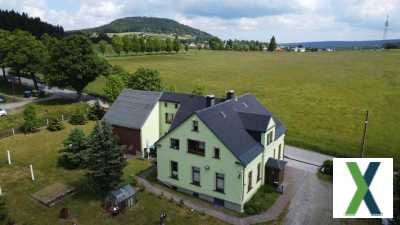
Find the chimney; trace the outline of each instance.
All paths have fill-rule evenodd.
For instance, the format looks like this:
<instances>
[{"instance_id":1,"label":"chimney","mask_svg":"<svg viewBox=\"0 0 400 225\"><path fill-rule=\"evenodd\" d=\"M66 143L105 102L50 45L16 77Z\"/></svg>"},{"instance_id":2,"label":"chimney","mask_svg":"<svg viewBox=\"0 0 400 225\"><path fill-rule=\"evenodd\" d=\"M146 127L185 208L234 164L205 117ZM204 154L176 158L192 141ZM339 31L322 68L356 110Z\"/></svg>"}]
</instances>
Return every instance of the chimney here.
<instances>
[{"instance_id":1,"label":"chimney","mask_svg":"<svg viewBox=\"0 0 400 225\"><path fill-rule=\"evenodd\" d=\"M226 96L226 100L234 99L235 97L235 91L233 90L229 90L228 92L227 90Z\"/></svg>"},{"instance_id":2,"label":"chimney","mask_svg":"<svg viewBox=\"0 0 400 225\"><path fill-rule=\"evenodd\" d=\"M206 101L207 107L209 107L215 105L215 96L213 95L207 95L206 97Z\"/></svg>"}]
</instances>

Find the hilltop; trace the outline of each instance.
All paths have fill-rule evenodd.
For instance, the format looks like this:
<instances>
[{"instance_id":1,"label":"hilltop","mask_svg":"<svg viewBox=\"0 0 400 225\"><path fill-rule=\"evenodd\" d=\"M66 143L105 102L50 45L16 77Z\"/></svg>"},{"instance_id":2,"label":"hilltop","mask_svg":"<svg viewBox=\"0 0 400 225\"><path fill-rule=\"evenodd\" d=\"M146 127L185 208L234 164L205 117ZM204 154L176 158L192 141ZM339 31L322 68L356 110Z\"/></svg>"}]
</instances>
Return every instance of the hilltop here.
<instances>
[{"instance_id":1,"label":"hilltop","mask_svg":"<svg viewBox=\"0 0 400 225\"><path fill-rule=\"evenodd\" d=\"M144 33L167 34L176 34L180 36L191 36L192 39L203 40L207 40L213 37L212 35L200 30L177 22L173 20L164 18L146 17L128 17L115 20L108 24L93 28L71 31L70 32L98 33L124 33L135 32Z\"/></svg>"}]
</instances>

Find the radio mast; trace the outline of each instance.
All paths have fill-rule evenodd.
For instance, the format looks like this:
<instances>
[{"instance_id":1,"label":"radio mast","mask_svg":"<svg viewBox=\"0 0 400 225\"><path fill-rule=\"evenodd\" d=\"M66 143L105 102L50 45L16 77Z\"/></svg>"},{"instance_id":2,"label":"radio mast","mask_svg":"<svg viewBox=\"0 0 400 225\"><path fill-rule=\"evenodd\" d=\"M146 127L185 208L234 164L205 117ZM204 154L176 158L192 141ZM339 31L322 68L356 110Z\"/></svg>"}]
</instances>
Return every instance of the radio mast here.
<instances>
[{"instance_id":1,"label":"radio mast","mask_svg":"<svg viewBox=\"0 0 400 225\"><path fill-rule=\"evenodd\" d=\"M387 37L388 30L389 24L389 15L387 15L386 18L384 30L383 35L383 39L381 40L385 41Z\"/></svg>"}]
</instances>

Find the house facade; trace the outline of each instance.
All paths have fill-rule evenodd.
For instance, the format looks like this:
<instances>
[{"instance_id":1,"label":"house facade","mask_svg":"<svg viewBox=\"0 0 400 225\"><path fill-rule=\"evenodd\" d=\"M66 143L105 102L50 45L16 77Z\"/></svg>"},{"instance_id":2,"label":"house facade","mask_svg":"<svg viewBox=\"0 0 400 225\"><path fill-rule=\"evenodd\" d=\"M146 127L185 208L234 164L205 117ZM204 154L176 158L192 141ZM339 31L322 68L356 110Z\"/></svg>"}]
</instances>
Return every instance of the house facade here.
<instances>
[{"instance_id":1,"label":"house facade","mask_svg":"<svg viewBox=\"0 0 400 225\"><path fill-rule=\"evenodd\" d=\"M205 97L174 93L161 93L155 105L158 116L158 125L153 124L158 130L159 139L153 143L157 149L157 179L172 188L224 207L238 211L243 211L244 205L266 181L267 163L269 159L283 160L284 139L286 130L281 122L271 113L252 95L248 94L236 98L234 91L230 91L225 98L221 99L210 96Z\"/></svg>"}]
</instances>

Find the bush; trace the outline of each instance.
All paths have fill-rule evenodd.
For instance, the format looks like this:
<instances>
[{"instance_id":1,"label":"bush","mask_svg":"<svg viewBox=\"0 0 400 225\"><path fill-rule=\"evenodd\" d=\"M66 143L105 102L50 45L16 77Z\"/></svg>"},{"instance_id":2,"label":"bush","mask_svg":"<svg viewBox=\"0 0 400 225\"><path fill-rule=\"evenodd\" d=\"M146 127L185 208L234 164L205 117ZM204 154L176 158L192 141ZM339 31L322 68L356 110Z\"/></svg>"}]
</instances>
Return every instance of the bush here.
<instances>
[{"instance_id":1,"label":"bush","mask_svg":"<svg viewBox=\"0 0 400 225\"><path fill-rule=\"evenodd\" d=\"M278 193L276 193L275 188L270 185L264 185L259 188L259 189L248 202L244 205L244 209L245 213L249 215L253 215L258 214L267 210L275 201L278 196Z\"/></svg>"},{"instance_id":2,"label":"bush","mask_svg":"<svg viewBox=\"0 0 400 225\"><path fill-rule=\"evenodd\" d=\"M327 160L325 161L324 161L320 169L320 172L324 174L332 176L333 174L333 161L331 160Z\"/></svg>"},{"instance_id":3,"label":"bush","mask_svg":"<svg viewBox=\"0 0 400 225\"><path fill-rule=\"evenodd\" d=\"M99 120L103 117L105 113L104 109L103 109L98 101L97 100L93 106L89 108L88 115L88 119L94 121Z\"/></svg>"},{"instance_id":4,"label":"bush","mask_svg":"<svg viewBox=\"0 0 400 225\"><path fill-rule=\"evenodd\" d=\"M36 108L32 105L28 105L23 112L24 123L23 124L21 128L25 133L32 132L36 132L39 127L39 122L37 117Z\"/></svg>"},{"instance_id":5,"label":"bush","mask_svg":"<svg viewBox=\"0 0 400 225\"><path fill-rule=\"evenodd\" d=\"M59 131L64 129L65 128L61 120L60 120L56 118L52 118L48 120L50 121L49 122L47 128L50 131Z\"/></svg>"},{"instance_id":6,"label":"bush","mask_svg":"<svg viewBox=\"0 0 400 225\"><path fill-rule=\"evenodd\" d=\"M73 115L71 115L69 122L73 125L83 125L85 124L87 120L86 121L86 116L84 112L83 111L78 109L78 111L77 109Z\"/></svg>"}]
</instances>

